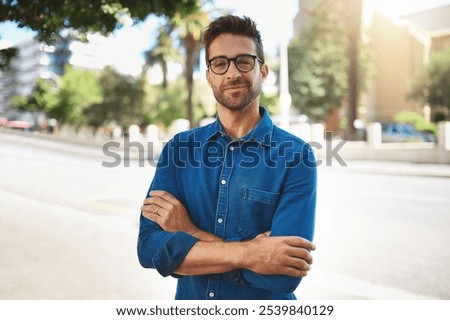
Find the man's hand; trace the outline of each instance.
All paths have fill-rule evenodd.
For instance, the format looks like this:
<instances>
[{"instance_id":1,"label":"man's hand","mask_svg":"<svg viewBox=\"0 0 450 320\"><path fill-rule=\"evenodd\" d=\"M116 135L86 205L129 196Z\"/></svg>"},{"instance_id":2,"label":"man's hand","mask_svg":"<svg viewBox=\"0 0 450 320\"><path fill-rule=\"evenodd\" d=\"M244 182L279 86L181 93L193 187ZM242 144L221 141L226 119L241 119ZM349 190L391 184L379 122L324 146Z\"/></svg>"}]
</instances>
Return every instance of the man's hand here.
<instances>
[{"instance_id":1,"label":"man's hand","mask_svg":"<svg viewBox=\"0 0 450 320\"><path fill-rule=\"evenodd\" d=\"M309 251L315 249L315 245L304 238L293 236L281 236L269 237L269 232L266 232L249 241L249 243L247 255L249 259L247 268L255 272L262 274L279 274L297 277L302 277L306 276L312 263L312 256Z\"/></svg>"},{"instance_id":2,"label":"man's hand","mask_svg":"<svg viewBox=\"0 0 450 320\"><path fill-rule=\"evenodd\" d=\"M184 205L172 195L165 191L155 190L150 192L150 198L145 199L141 208L142 214L148 219L158 224L164 231L171 232L183 231L192 235L198 232L198 228L193 223Z\"/></svg>"},{"instance_id":3,"label":"man's hand","mask_svg":"<svg viewBox=\"0 0 450 320\"><path fill-rule=\"evenodd\" d=\"M192 221L186 209L182 203L171 194L165 191L157 190L150 191L150 198L145 199L141 208L142 214L148 219L158 224L164 231L171 232L183 231L203 241L224 241L220 237L197 228Z\"/></svg>"}]
</instances>

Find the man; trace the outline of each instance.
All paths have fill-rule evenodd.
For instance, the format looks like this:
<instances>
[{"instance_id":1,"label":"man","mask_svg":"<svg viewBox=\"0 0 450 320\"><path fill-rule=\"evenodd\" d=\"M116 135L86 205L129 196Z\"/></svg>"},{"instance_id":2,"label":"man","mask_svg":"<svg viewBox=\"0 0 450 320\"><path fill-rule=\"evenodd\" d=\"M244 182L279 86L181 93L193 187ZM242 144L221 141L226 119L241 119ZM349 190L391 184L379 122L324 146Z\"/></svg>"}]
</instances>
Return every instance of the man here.
<instances>
[{"instance_id":1,"label":"man","mask_svg":"<svg viewBox=\"0 0 450 320\"><path fill-rule=\"evenodd\" d=\"M295 299L293 292L307 273L312 262L310 251L316 248L311 242L313 236L316 194L316 171L314 155L307 143L273 125L266 109L258 105L261 86L268 73L268 68L265 64L261 36L254 22L246 17L224 16L211 23L204 35L208 71L206 75L217 102L217 120L209 125L178 134L165 147L160 157L155 175L141 210L138 256L142 266L157 269L161 275L178 277L176 299Z\"/></svg>"}]
</instances>

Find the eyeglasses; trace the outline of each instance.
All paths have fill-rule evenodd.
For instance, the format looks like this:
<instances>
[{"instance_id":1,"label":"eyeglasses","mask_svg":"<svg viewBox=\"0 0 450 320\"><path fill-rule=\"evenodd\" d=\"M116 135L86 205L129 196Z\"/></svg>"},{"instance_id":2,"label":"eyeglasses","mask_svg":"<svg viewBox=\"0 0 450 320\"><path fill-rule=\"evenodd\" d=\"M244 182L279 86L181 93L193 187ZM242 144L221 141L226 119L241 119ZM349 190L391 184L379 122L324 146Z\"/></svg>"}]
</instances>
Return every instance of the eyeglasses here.
<instances>
[{"instance_id":1,"label":"eyeglasses","mask_svg":"<svg viewBox=\"0 0 450 320\"><path fill-rule=\"evenodd\" d=\"M244 55L239 55L234 58L229 58L222 56L215 57L209 60L207 64L208 68L210 68L212 72L218 75L223 75L228 71L231 61L233 61L237 69L241 72L245 73L250 71L254 68L256 60L262 64L264 62L255 55L246 54L242 54Z\"/></svg>"}]
</instances>

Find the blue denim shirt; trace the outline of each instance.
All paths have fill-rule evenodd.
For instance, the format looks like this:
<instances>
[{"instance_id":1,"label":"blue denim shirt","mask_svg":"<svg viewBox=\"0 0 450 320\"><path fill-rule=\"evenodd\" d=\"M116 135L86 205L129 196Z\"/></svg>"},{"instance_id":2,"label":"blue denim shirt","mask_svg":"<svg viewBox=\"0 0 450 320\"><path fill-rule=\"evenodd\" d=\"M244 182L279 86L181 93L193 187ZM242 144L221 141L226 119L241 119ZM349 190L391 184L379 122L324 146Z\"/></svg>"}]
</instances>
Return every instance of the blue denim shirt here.
<instances>
[{"instance_id":1,"label":"blue denim shirt","mask_svg":"<svg viewBox=\"0 0 450 320\"><path fill-rule=\"evenodd\" d=\"M164 148L158 161L158 166L149 190L165 190L174 195L187 209L194 224L202 230L215 234L227 241L241 241L253 238L259 234L271 230L271 236L293 235L312 240L314 227L316 195L316 168L314 154L309 145L297 137L282 130L273 124L265 108L260 107L261 120L251 132L241 139L233 140L223 129L219 120L206 126L177 134ZM190 249L198 239L184 232L169 233L164 231L156 224L141 215L138 245L138 254L141 265L147 268L155 268L163 276L172 275L179 278L175 299L296 299L293 293L302 279L281 275L263 275L245 269L232 271L222 274L178 277L174 273Z\"/></svg>"}]
</instances>

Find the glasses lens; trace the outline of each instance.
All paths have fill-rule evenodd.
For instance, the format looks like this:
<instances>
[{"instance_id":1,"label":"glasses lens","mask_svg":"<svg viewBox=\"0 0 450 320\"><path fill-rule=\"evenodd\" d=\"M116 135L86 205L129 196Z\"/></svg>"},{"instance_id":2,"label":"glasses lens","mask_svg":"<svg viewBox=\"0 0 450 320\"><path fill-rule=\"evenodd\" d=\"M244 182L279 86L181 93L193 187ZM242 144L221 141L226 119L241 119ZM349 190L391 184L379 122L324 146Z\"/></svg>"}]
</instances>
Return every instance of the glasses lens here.
<instances>
[{"instance_id":1,"label":"glasses lens","mask_svg":"<svg viewBox=\"0 0 450 320\"><path fill-rule=\"evenodd\" d=\"M255 63L255 59L253 56L247 55L241 55L243 56L238 56L236 59L236 65L239 70L243 72L247 72L253 69Z\"/></svg>"},{"instance_id":2,"label":"glasses lens","mask_svg":"<svg viewBox=\"0 0 450 320\"><path fill-rule=\"evenodd\" d=\"M227 71L229 63L229 61L225 58L218 57L211 60L210 65L212 71L218 74L224 73Z\"/></svg>"}]
</instances>

